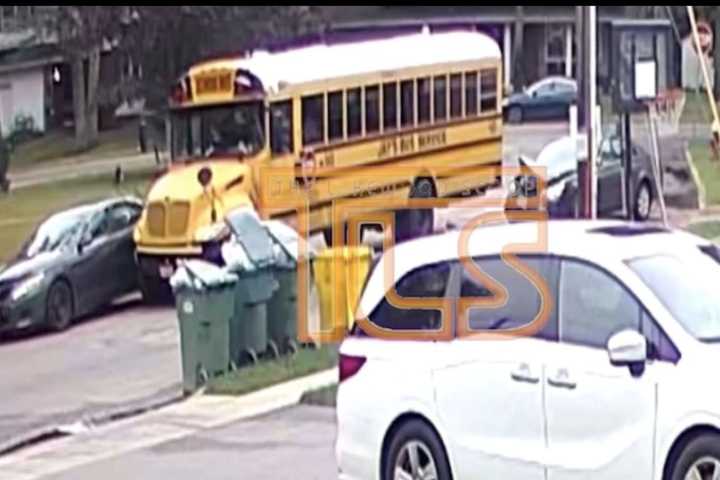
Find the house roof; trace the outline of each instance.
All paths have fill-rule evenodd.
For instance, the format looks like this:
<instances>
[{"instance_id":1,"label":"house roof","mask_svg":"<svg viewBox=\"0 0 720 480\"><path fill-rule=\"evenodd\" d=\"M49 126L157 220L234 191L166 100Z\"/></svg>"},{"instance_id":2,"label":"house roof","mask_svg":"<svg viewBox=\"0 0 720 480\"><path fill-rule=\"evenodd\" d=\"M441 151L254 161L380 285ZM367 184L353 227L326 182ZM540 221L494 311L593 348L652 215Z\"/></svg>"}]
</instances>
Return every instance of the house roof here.
<instances>
[{"instance_id":1,"label":"house roof","mask_svg":"<svg viewBox=\"0 0 720 480\"><path fill-rule=\"evenodd\" d=\"M43 45L35 45L27 47L20 47L10 50L0 52L0 73L4 73L14 71L38 67L57 62L62 61L62 56L57 46L45 44Z\"/></svg>"}]
</instances>

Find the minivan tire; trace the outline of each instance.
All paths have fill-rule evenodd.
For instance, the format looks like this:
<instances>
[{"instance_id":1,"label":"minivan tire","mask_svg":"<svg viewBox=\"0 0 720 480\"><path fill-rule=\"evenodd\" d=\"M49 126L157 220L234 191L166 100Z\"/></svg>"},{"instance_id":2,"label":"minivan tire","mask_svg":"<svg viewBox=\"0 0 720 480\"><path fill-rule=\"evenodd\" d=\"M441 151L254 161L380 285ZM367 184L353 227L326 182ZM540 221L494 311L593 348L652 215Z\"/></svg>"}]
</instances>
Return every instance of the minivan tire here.
<instances>
[{"instance_id":1,"label":"minivan tire","mask_svg":"<svg viewBox=\"0 0 720 480\"><path fill-rule=\"evenodd\" d=\"M687 443L671 467L665 480L684 480L691 470L696 467L701 473L706 466L712 470L713 466L709 465L714 462L715 468L720 468L720 435L716 434L703 434L694 438ZM713 471L713 475L706 478L715 478L718 473Z\"/></svg>"},{"instance_id":2,"label":"minivan tire","mask_svg":"<svg viewBox=\"0 0 720 480\"><path fill-rule=\"evenodd\" d=\"M436 478L439 480L452 480L452 475L448 459L443 444L433 429L424 421L417 419L410 419L400 425L393 435L388 445L386 460L383 465L382 480L395 480L394 473L396 465L405 448L410 444L417 441L429 453L436 470Z\"/></svg>"}]
</instances>

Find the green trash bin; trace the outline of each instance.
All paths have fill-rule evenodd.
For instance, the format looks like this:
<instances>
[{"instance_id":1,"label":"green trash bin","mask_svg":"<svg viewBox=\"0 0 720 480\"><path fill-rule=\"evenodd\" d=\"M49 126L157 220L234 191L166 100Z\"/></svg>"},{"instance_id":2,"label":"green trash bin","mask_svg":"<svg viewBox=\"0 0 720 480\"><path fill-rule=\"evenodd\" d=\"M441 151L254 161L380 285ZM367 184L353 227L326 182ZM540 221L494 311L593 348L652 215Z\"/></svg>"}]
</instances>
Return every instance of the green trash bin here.
<instances>
[{"instance_id":1,"label":"green trash bin","mask_svg":"<svg viewBox=\"0 0 720 480\"><path fill-rule=\"evenodd\" d=\"M223 246L223 256L229 271L238 276L234 292L234 311L230 327L230 353L231 359L237 366L249 362L253 363L267 351L268 346L267 323L267 308L266 303L271 297L277 286L272 270L273 257L271 239L254 212L243 208L234 211L227 215L226 221L234 237Z\"/></svg>"},{"instance_id":2,"label":"green trash bin","mask_svg":"<svg viewBox=\"0 0 720 480\"><path fill-rule=\"evenodd\" d=\"M298 348L297 313L297 276L298 246L299 238L297 232L282 222L272 220L264 223L274 243L274 275L278 283L278 287L273 296L267 304L267 314L268 334L271 344L282 353L296 352Z\"/></svg>"},{"instance_id":3,"label":"green trash bin","mask_svg":"<svg viewBox=\"0 0 720 480\"><path fill-rule=\"evenodd\" d=\"M186 264L180 267L172 282L180 330L181 363L183 375L183 390L185 394L192 393L205 384L210 377L221 375L227 371L230 366L230 356L228 344L230 321L234 312L234 289L237 277L224 274L209 281L200 277Z\"/></svg>"}]
</instances>

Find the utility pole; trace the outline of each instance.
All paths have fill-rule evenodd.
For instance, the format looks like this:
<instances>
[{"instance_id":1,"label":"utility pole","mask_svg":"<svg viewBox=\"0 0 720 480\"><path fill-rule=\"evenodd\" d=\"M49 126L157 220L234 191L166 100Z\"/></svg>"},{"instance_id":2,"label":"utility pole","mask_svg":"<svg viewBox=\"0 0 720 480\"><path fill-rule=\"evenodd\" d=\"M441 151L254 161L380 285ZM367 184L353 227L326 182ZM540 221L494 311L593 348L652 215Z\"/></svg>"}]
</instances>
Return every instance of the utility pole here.
<instances>
[{"instance_id":1,"label":"utility pole","mask_svg":"<svg viewBox=\"0 0 720 480\"><path fill-rule=\"evenodd\" d=\"M578 99L579 115L586 131L586 145L587 153L584 160L578 162L578 175L580 191L580 217L596 219L596 158L597 152L595 148L597 133L595 127L596 110L595 108L597 95L596 88L597 37L596 32L596 6L582 6L582 67L581 82L579 86L579 92L582 96Z\"/></svg>"}]
</instances>

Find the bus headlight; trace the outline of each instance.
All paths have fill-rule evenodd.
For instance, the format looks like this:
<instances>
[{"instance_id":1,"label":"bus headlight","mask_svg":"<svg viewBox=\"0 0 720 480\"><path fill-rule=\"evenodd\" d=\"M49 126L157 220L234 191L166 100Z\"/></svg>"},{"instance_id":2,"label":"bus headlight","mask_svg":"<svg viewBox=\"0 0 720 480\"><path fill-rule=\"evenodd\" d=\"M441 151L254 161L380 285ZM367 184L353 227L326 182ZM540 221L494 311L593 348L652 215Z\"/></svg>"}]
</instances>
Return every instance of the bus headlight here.
<instances>
[{"instance_id":1,"label":"bus headlight","mask_svg":"<svg viewBox=\"0 0 720 480\"><path fill-rule=\"evenodd\" d=\"M218 240L223 238L229 234L229 230L227 226L224 222L219 222L207 226L201 227L195 232L194 238L197 243L203 243Z\"/></svg>"}]
</instances>

